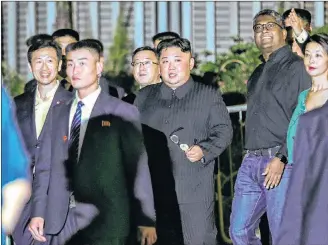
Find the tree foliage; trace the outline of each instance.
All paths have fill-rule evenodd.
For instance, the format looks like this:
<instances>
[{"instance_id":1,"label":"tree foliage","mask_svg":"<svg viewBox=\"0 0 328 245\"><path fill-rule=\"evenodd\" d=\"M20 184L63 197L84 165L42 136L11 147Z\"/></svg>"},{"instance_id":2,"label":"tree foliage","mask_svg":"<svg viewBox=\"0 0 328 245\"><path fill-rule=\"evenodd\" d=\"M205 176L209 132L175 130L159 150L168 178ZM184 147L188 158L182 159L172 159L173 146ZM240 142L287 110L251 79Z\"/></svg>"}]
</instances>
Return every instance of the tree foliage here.
<instances>
[{"instance_id":1,"label":"tree foliage","mask_svg":"<svg viewBox=\"0 0 328 245\"><path fill-rule=\"evenodd\" d=\"M312 32L311 31L311 35L312 35L320 33L326 33L327 35L328 31L328 25L324 25L324 26L318 28L314 28Z\"/></svg>"},{"instance_id":2,"label":"tree foliage","mask_svg":"<svg viewBox=\"0 0 328 245\"><path fill-rule=\"evenodd\" d=\"M10 95L13 96L13 97L23 93L24 91L25 81L23 77L13 70L9 69L9 68L6 63L2 62L1 65L1 69L2 83L7 90Z\"/></svg>"},{"instance_id":3,"label":"tree foliage","mask_svg":"<svg viewBox=\"0 0 328 245\"><path fill-rule=\"evenodd\" d=\"M239 39L235 39L235 44L226 52L219 54L216 58L216 62L206 61L208 62L200 62L197 68L194 72L202 76L207 72L213 72L219 75L218 76L215 82L219 83L222 92L236 92L245 93L247 80L253 71L261 62L259 58L260 52L257 48L254 43L247 43Z\"/></svg>"},{"instance_id":4,"label":"tree foliage","mask_svg":"<svg viewBox=\"0 0 328 245\"><path fill-rule=\"evenodd\" d=\"M130 53L131 47L131 43L128 37L128 32L126 23L124 21L124 15L122 11L120 11L116 25L115 33L113 43L109 48L109 55L104 70L107 75L112 76L117 76L123 72L126 72L128 69L128 56Z\"/></svg>"}]
</instances>

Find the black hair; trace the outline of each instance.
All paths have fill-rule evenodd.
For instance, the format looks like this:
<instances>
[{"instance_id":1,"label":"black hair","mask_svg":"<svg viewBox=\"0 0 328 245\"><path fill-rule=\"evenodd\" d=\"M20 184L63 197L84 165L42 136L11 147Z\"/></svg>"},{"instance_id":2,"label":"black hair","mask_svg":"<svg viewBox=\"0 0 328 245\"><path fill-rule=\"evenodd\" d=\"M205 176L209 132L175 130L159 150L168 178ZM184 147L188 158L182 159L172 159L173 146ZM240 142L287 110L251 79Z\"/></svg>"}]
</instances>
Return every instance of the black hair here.
<instances>
[{"instance_id":1,"label":"black hair","mask_svg":"<svg viewBox=\"0 0 328 245\"><path fill-rule=\"evenodd\" d=\"M57 56L58 62L61 61L62 56L62 52L61 48L56 42L51 39L47 38L49 37L44 35L46 34L39 34L41 35L36 35L29 38L29 39L25 42L29 44L29 46L27 54L28 61L31 65L32 57L32 53L40 49L45 48L51 48L55 49Z\"/></svg>"},{"instance_id":2,"label":"black hair","mask_svg":"<svg viewBox=\"0 0 328 245\"><path fill-rule=\"evenodd\" d=\"M271 16L275 18L275 22L279 24L283 28L285 28L285 24L284 23L281 15L277 12L273 10L269 9L265 9L263 10L262 10L255 15L253 19L253 26L255 25L258 18L258 17L263 16Z\"/></svg>"},{"instance_id":3,"label":"black hair","mask_svg":"<svg viewBox=\"0 0 328 245\"><path fill-rule=\"evenodd\" d=\"M76 31L72 29L58 29L60 30L56 30L52 35L52 38L55 39L60 37L69 36L77 40L78 42L79 40L79 33Z\"/></svg>"},{"instance_id":4,"label":"black hair","mask_svg":"<svg viewBox=\"0 0 328 245\"><path fill-rule=\"evenodd\" d=\"M34 43L36 39L51 40L52 40L52 36L48 34L37 34L39 35L36 35L29 37L26 41L27 48L28 47L32 45L32 43Z\"/></svg>"},{"instance_id":5,"label":"black hair","mask_svg":"<svg viewBox=\"0 0 328 245\"><path fill-rule=\"evenodd\" d=\"M95 44L99 45L100 51L101 51L100 55L103 56L104 56L104 47L101 41L97 39L93 39L89 38L87 39L83 39L83 41L92 42L97 43Z\"/></svg>"},{"instance_id":6,"label":"black hair","mask_svg":"<svg viewBox=\"0 0 328 245\"><path fill-rule=\"evenodd\" d=\"M157 54L155 49L149 46L142 46L144 47L140 47L136 49L135 49L132 55L132 61L134 57L138 52L145 51L150 51L154 53L157 58Z\"/></svg>"},{"instance_id":7,"label":"black hair","mask_svg":"<svg viewBox=\"0 0 328 245\"><path fill-rule=\"evenodd\" d=\"M175 32L167 31L168 32L164 32L158 33L152 37L153 44L157 40L161 41L163 40L175 38L180 38L180 35Z\"/></svg>"},{"instance_id":8,"label":"black hair","mask_svg":"<svg viewBox=\"0 0 328 245\"><path fill-rule=\"evenodd\" d=\"M294 8L296 15L303 20L303 21L309 23L307 24L311 24L311 14L308 10L296 8ZM283 16L283 21L285 21L288 17L292 9L288 9L290 10L287 10L283 13L282 18Z\"/></svg>"},{"instance_id":9,"label":"black hair","mask_svg":"<svg viewBox=\"0 0 328 245\"><path fill-rule=\"evenodd\" d=\"M328 34L323 33L319 33L319 34L312 35L306 43L305 47L305 49L309 42L314 42L320 45L326 53L328 56Z\"/></svg>"},{"instance_id":10,"label":"black hair","mask_svg":"<svg viewBox=\"0 0 328 245\"><path fill-rule=\"evenodd\" d=\"M66 56L69 52L82 49L86 49L97 54L98 55L98 59L100 58L102 51L101 53L101 49L99 45L99 44L93 41L87 40L82 40L75 43L72 43L68 45L67 46L65 52L66 50Z\"/></svg>"},{"instance_id":11,"label":"black hair","mask_svg":"<svg viewBox=\"0 0 328 245\"><path fill-rule=\"evenodd\" d=\"M185 52L190 52L191 54L191 45L189 40L184 38L173 38L171 39L167 39L162 41L158 44L156 52L158 57L160 57L162 50L171 47L176 47L180 48L182 52L187 53Z\"/></svg>"}]
</instances>

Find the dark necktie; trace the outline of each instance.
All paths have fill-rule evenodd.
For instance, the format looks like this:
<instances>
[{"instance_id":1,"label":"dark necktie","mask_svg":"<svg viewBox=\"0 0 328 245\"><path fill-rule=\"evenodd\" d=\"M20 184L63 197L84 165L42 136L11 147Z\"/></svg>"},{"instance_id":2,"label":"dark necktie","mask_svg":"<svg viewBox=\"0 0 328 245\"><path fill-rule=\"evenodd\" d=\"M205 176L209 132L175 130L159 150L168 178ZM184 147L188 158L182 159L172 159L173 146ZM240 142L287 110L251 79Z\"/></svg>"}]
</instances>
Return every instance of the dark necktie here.
<instances>
[{"instance_id":1,"label":"dark necktie","mask_svg":"<svg viewBox=\"0 0 328 245\"><path fill-rule=\"evenodd\" d=\"M82 106L84 105L82 101L79 101L77 105L76 112L75 112L71 126L70 137L70 145L71 159L77 162L78 158L79 142L80 130L81 122Z\"/></svg>"}]
</instances>

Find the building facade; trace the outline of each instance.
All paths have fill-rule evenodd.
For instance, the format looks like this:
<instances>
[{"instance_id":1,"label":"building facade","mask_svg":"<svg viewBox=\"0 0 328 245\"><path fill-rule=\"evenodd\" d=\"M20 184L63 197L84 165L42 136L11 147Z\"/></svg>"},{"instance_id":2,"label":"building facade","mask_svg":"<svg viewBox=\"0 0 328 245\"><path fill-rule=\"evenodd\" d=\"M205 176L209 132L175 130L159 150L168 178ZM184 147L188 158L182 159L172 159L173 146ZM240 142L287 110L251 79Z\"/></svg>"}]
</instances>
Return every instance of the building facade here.
<instances>
[{"instance_id":1,"label":"building facade","mask_svg":"<svg viewBox=\"0 0 328 245\"><path fill-rule=\"evenodd\" d=\"M283 7L281 2L240 2L216 1L202 2L198 1L170 2L125 2L109 2L105 1L93 2L71 2L73 28L80 33L81 38L96 38L102 41L105 47L105 56L108 55L108 47L112 44L115 33L115 27L120 11L124 14L124 20L127 25L128 35L132 43L132 49L145 45L152 45L151 37L158 32L173 30L191 41L194 53L200 54L206 50L214 54L208 58L213 59L215 55L225 51L234 43L232 37L238 36L247 41L252 41L252 19L255 14L262 9L267 8L278 10L279 8L288 9L292 7L308 9L312 14L313 18L312 22L314 27L319 27L328 23L328 2L321 1L313 2L283 2ZM2 32L1 39L2 61L6 62L10 67L27 78L32 77L28 70L26 54L27 50L25 42L29 36L40 33L52 33L56 28L58 21L58 2L20 2L1 2L1 28Z\"/></svg>"}]
</instances>

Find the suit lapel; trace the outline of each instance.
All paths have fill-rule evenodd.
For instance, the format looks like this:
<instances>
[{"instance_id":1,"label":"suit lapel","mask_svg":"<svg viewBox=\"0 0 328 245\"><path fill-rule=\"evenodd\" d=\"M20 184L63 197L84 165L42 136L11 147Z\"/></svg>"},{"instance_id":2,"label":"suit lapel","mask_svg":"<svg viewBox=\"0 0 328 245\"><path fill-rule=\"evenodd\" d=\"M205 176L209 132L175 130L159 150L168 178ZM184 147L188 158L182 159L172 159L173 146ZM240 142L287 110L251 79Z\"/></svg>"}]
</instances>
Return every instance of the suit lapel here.
<instances>
[{"instance_id":1,"label":"suit lapel","mask_svg":"<svg viewBox=\"0 0 328 245\"><path fill-rule=\"evenodd\" d=\"M27 94L26 106L24 112L25 110L28 119L26 119L30 122L29 124L31 129L31 133L34 139L37 140L36 130L35 117L35 95L36 89Z\"/></svg>"},{"instance_id":2,"label":"suit lapel","mask_svg":"<svg viewBox=\"0 0 328 245\"><path fill-rule=\"evenodd\" d=\"M69 130L69 118L71 105L73 101L73 99L70 100L58 105L55 105L53 109L51 115L53 116L51 117L52 123L52 130L55 135L51 136L55 138L57 136L61 138L59 140L63 143L64 147L64 153L68 155L69 143L69 134L68 136Z\"/></svg>"},{"instance_id":3,"label":"suit lapel","mask_svg":"<svg viewBox=\"0 0 328 245\"><path fill-rule=\"evenodd\" d=\"M82 144L81 149L79 160L82 159L82 155L85 150L84 148L87 148L87 144L84 142L87 142L89 138L93 135L95 127L102 127L102 119L104 115L109 115L113 113L114 108L111 102L111 97L104 92L102 91L99 95L92 110L86 130Z\"/></svg>"}]
</instances>

